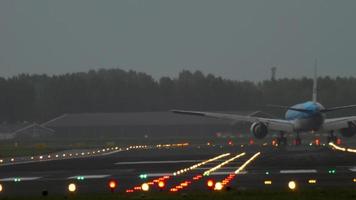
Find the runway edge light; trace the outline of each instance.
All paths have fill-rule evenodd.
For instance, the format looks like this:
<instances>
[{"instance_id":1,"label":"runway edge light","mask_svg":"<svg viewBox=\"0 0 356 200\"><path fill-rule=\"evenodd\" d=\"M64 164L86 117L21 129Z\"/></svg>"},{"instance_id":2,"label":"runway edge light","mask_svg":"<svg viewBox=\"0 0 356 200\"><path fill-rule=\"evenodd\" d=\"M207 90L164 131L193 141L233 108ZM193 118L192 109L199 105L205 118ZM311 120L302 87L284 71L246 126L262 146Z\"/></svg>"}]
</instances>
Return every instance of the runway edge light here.
<instances>
[{"instance_id":1,"label":"runway edge light","mask_svg":"<svg viewBox=\"0 0 356 200\"><path fill-rule=\"evenodd\" d=\"M308 182L310 184L316 184L317 182L317 180L315 179L309 179Z\"/></svg>"},{"instance_id":2,"label":"runway edge light","mask_svg":"<svg viewBox=\"0 0 356 200\"><path fill-rule=\"evenodd\" d=\"M68 186L68 191L72 193L76 192L77 189L76 184L72 183L71 182Z\"/></svg>"},{"instance_id":3,"label":"runway edge light","mask_svg":"<svg viewBox=\"0 0 356 200\"><path fill-rule=\"evenodd\" d=\"M211 179L210 178L207 182L207 185L208 189L212 190L214 186L214 181Z\"/></svg>"},{"instance_id":4,"label":"runway edge light","mask_svg":"<svg viewBox=\"0 0 356 200\"><path fill-rule=\"evenodd\" d=\"M115 192L113 191L117 188L118 184L117 180L112 179L108 181L108 186L111 192Z\"/></svg>"},{"instance_id":5,"label":"runway edge light","mask_svg":"<svg viewBox=\"0 0 356 200\"><path fill-rule=\"evenodd\" d=\"M163 190L165 186L165 182L161 180L161 181L158 182L158 186L160 190Z\"/></svg>"},{"instance_id":6,"label":"runway edge light","mask_svg":"<svg viewBox=\"0 0 356 200\"><path fill-rule=\"evenodd\" d=\"M149 191L150 187L149 189L149 184L147 183L143 183L141 186L141 190L145 192Z\"/></svg>"},{"instance_id":7,"label":"runway edge light","mask_svg":"<svg viewBox=\"0 0 356 200\"><path fill-rule=\"evenodd\" d=\"M265 180L264 183L264 185L272 185L272 181L270 180Z\"/></svg>"},{"instance_id":8,"label":"runway edge light","mask_svg":"<svg viewBox=\"0 0 356 200\"><path fill-rule=\"evenodd\" d=\"M289 181L288 184L288 188L293 191L296 190L297 186L297 185L295 181Z\"/></svg>"},{"instance_id":9,"label":"runway edge light","mask_svg":"<svg viewBox=\"0 0 356 200\"><path fill-rule=\"evenodd\" d=\"M219 191L221 191L223 188L223 184L220 182L216 182L214 188L214 190Z\"/></svg>"}]
</instances>

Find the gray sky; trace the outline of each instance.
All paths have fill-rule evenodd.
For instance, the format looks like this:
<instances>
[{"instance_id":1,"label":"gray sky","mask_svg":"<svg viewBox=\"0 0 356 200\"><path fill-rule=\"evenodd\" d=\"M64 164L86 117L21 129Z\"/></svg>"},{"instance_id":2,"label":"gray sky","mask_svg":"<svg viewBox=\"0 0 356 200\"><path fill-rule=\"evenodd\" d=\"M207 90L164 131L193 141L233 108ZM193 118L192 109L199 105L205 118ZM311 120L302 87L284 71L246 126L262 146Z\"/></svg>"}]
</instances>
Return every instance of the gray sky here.
<instances>
[{"instance_id":1,"label":"gray sky","mask_svg":"<svg viewBox=\"0 0 356 200\"><path fill-rule=\"evenodd\" d=\"M321 75L356 76L356 0L233 0L229 1L219 0L140 0L0 0L0 76L8 76L20 73L41 73L56 74L69 72L84 71L90 69L119 67L123 69L132 69L149 73L156 78L165 75L174 76L183 69L199 70L232 79L257 80L269 78L271 66L278 66L277 77L298 77L312 75L314 59L318 58Z\"/></svg>"}]
</instances>

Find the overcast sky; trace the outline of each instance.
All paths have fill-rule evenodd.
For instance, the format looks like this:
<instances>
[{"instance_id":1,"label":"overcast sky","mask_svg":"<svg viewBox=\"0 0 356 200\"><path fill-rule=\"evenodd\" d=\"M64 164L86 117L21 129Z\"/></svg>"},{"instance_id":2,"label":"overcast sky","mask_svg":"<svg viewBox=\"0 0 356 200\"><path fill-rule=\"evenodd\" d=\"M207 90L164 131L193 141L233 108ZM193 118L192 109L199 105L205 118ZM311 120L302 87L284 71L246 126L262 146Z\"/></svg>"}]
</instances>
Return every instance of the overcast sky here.
<instances>
[{"instance_id":1,"label":"overcast sky","mask_svg":"<svg viewBox=\"0 0 356 200\"><path fill-rule=\"evenodd\" d=\"M318 57L320 74L334 76L356 76L356 0L233 0L229 1L215 0L102 0L0 0L0 76L9 76L21 73L40 73L57 74L70 72L85 71L91 69L116 67L146 72L157 78L163 75L174 76L183 69L199 70L232 79L247 80L258 80L270 78L270 67L277 66L277 77L293 77L312 76L314 59Z\"/></svg>"}]
</instances>

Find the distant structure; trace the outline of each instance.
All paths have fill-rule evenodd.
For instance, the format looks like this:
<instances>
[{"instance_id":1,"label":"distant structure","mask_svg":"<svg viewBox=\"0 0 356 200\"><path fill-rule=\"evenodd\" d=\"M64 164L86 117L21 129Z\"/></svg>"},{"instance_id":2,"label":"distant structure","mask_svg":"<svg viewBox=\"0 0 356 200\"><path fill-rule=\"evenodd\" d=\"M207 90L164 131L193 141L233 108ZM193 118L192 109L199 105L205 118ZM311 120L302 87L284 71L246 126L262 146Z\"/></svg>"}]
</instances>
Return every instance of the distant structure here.
<instances>
[{"instance_id":1,"label":"distant structure","mask_svg":"<svg viewBox=\"0 0 356 200\"><path fill-rule=\"evenodd\" d=\"M277 68L276 67L272 67L271 70L271 81L275 81L276 79L276 74Z\"/></svg>"}]
</instances>

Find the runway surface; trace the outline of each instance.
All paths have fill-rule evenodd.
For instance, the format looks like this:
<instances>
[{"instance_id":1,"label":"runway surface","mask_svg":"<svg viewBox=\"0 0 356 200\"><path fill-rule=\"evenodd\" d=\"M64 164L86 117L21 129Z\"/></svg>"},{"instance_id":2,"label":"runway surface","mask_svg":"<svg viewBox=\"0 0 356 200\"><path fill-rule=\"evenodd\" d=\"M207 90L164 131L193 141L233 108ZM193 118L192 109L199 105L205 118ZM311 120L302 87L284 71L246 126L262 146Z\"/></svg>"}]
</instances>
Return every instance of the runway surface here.
<instances>
[{"instance_id":1,"label":"runway surface","mask_svg":"<svg viewBox=\"0 0 356 200\"><path fill-rule=\"evenodd\" d=\"M298 188L345 187L356 188L356 155L351 153L336 151L328 147L311 147L307 146L297 147L290 147L286 149L279 149L268 146L263 147L255 145L248 146L192 146L177 148L133 149L100 156L63 160L57 160L45 162L38 162L0 166L0 183L3 189L0 195L4 196L23 195L40 195L44 190L51 194L68 194L68 184L75 183L77 187L76 193L86 193L109 192L108 180L117 180L118 186L114 192L131 193L142 192L141 183L149 183L149 191L159 191L158 183L161 179L165 184L164 191L177 192L197 190L208 190L206 184L209 179L222 183L223 189L260 189L271 188L288 189L288 181L295 181Z\"/></svg>"}]
</instances>

